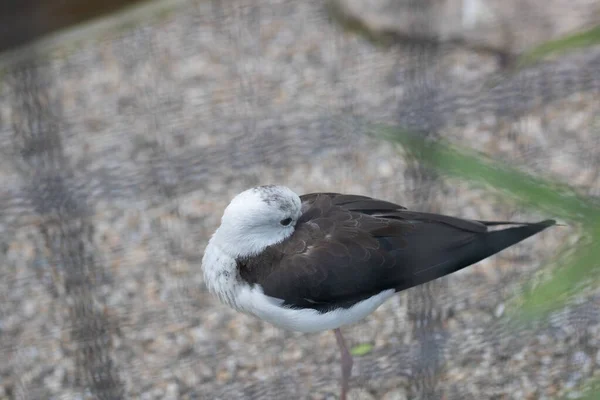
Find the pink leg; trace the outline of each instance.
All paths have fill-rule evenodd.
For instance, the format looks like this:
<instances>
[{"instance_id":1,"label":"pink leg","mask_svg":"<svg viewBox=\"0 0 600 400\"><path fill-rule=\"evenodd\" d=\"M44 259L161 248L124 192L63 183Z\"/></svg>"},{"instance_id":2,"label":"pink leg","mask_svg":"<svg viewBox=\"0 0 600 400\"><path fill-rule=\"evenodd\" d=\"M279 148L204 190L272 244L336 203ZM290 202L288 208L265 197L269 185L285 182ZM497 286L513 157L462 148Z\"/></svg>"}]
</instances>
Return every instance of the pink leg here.
<instances>
[{"instance_id":1,"label":"pink leg","mask_svg":"<svg viewBox=\"0 0 600 400\"><path fill-rule=\"evenodd\" d=\"M346 400L351 373L353 364L353 360L351 355L346 346L345 341L339 328L335 328L334 331L337 343L341 353L342 380L341 381L341 391L340 400Z\"/></svg>"}]
</instances>

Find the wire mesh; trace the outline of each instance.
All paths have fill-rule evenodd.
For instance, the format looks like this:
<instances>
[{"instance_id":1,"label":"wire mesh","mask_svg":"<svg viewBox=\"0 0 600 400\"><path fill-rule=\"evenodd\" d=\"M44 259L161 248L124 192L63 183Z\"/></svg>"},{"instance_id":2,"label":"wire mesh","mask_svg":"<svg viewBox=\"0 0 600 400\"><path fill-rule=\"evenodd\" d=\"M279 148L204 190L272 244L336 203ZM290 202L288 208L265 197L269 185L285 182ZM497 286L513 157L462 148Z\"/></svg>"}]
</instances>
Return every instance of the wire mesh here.
<instances>
[{"instance_id":1,"label":"wire mesh","mask_svg":"<svg viewBox=\"0 0 600 400\"><path fill-rule=\"evenodd\" d=\"M332 23L321 1L192 1L162 18L68 49L34 54L7 69L2 77L0 105L0 231L2 235L0 298L0 397L20 399L83 398L112 399L227 399L336 398L338 391L338 355L333 335L287 333L221 306L204 289L200 268L203 247L231 196L251 185L282 182L300 193L320 190L361 193L394 201L413 208L483 219L536 216L457 181L448 182L418 163L418 153L402 157L390 146L362 135L369 123L395 124L434 138L442 136L509 160L527 170L548 172L570 181L587 194L598 196L598 148L593 129L600 90L600 53L588 50L505 77L493 55L465 54L464 49L439 44L398 42L382 49ZM574 235L564 231L544 234L468 270L396 296L361 324L344 330L351 343L372 343L374 350L356 359L350 398L425 399L547 398L581 383L599 369L600 298L597 289L583 295L546 322L516 330L502 318L505 303L552 257L554 248ZM467 73L455 66L475 63L474 71ZM489 86L490 78L500 78L499 84Z\"/></svg>"}]
</instances>

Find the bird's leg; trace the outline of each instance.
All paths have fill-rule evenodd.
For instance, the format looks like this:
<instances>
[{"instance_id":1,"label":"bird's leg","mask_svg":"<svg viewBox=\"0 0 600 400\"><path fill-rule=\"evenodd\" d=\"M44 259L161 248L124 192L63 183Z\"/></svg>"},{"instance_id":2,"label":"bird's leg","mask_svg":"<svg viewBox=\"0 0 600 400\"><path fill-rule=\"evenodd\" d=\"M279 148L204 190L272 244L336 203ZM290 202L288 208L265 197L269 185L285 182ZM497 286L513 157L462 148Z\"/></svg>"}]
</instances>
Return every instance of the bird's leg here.
<instances>
[{"instance_id":1,"label":"bird's leg","mask_svg":"<svg viewBox=\"0 0 600 400\"><path fill-rule=\"evenodd\" d=\"M340 400L346 400L347 393L353 364L353 360L352 356L348 350L340 328L336 328L334 331L337 342L340 349L341 355L341 364L342 372L341 387L341 391Z\"/></svg>"}]
</instances>

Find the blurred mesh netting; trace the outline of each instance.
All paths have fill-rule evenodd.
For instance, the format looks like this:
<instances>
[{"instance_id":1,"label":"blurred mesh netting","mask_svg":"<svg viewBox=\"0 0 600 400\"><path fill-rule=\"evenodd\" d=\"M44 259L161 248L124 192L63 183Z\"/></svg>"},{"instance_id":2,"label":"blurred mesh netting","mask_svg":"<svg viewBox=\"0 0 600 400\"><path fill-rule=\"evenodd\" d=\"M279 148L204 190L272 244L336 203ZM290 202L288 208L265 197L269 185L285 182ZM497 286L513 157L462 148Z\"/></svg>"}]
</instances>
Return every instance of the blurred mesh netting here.
<instances>
[{"instance_id":1,"label":"blurred mesh netting","mask_svg":"<svg viewBox=\"0 0 600 400\"><path fill-rule=\"evenodd\" d=\"M507 74L498 52L394 35L383 45L341 25L321 1L253 0L179 2L170 12L123 29L89 38L76 45L34 46L3 64L0 91L0 399L337 399L340 372L338 352L332 332L305 334L285 332L222 306L205 291L200 266L203 249L230 198L247 187L270 183L286 184L297 192L342 191L383 198L413 208L478 219L519 220L553 216L519 206L459 180L449 180L418 162L418 154L399 153L396 147L363 134L374 124L398 126L435 140L441 137L532 172L569 183L588 196L600 196L600 52L592 46ZM574 241L577 231L567 228L548 231L464 271L396 296L361 324L343 329L350 344L371 346L365 353L356 357L350 399L547 399L575 392L600 370L600 291L590 287L549 318L520 328L508 324L505 304L557 256L558 248ZM421 32L432 21L422 14L407 31Z\"/></svg>"}]
</instances>

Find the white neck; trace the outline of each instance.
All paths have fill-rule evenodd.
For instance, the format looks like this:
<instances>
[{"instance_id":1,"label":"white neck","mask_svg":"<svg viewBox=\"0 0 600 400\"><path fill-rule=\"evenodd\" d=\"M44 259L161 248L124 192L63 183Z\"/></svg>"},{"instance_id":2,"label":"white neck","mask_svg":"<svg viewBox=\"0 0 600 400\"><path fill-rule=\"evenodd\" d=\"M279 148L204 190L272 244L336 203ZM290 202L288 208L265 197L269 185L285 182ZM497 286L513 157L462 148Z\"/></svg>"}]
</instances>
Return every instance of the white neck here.
<instances>
[{"instance_id":1,"label":"white neck","mask_svg":"<svg viewBox=\"0 0 600 400\"><path fill-rule=\"evenodd\" d=\"M259 228L255 228L251 234L246 233L242 236L239 229L231 229L222 224L214 233L209 242L219 247L224 253L228 254L231 258L236 259L254 256L261 253L268 247L286 239L283 235L275 242L269 232L261 232Z\"/></svg>"},{"instance_id":2,"label":"white neck","mask_svg":"<svg viewBox=\"0 0 600 400\"><path fill-rule=\"evenodd\" d=\"M237 299L237 292L243 284L239 276L235 259L221 248L218 243L214 243L214 235L206 247L202 262L204 280L210 292L216 295L222 303L224 303L235 309L240 310Z\"/></svg>"}]
</instances>

